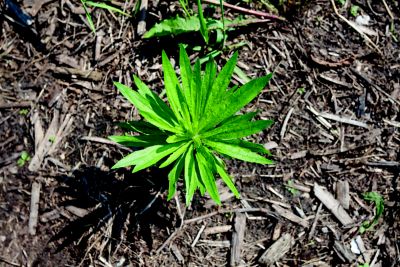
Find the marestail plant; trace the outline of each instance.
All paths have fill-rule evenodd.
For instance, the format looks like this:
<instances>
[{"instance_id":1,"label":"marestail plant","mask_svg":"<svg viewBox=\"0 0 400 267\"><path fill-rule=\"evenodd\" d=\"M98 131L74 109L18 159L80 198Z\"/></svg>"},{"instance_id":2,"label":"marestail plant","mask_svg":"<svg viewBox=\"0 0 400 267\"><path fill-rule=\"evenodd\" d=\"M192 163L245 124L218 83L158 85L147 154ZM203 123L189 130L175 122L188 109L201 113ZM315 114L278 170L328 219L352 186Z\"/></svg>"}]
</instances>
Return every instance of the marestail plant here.
<instances>
[{"instance_id":1,"label":"marestail plant","mask_svg":"<svg viewBox=\"0 0 400 267\"><path fill-rule=\"evenodd\" d=\"M215 179L217 175L223 180L235 196L239 198L239 194L232 179L228 174L222 157L234 158L245 161L262 164L273 164L272 160L265 158L263 154L270 154L262 145L246 141L244 137L260 132L273 124L273 120L253 120L257 112L252 112L240 115L235 114L255 98L265 87L273 74L252 80L240 87L236 86L229 87L238 55L236 51L217 76L217 64L211 59L202 71L199 59L192 67L184 47L180 46L180 82L169 59L163 50L162 57L162 65L164 73L164 83L169 106L156 94L149 89L138 77L134 76L134 81L137 91L119 82L114 83L118 89L138 110L144 120L121 123L122 127L129 132L140 133L137 135L109 136L111 140L123 145L142 148L126 156L117 162L112 169L133 166L134 173L154 165L164 168L172 164L172 168L168 175L169 183L168 201L172 198L176 191L177 183L183 172L186 197L186 205L190 204L194 194L198 189L203 196L206 191L217 204L221 203Z\"/></svg>"}]
</instances>

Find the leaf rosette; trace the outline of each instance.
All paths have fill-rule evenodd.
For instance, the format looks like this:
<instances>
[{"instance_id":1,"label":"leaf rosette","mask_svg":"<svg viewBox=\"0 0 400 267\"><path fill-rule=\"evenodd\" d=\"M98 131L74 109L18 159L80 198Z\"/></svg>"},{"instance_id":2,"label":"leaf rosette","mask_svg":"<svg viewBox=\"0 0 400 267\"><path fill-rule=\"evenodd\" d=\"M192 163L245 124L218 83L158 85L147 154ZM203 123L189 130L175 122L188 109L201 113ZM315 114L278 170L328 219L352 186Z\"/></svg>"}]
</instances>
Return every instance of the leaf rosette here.
<instances>
[{"instance_id":1,"label":"leaf rosette","mask_svg":"<svg viewBox=\"0 0 400 267\"><path fill-rule=\"evenodd\" d=\"M162 63L164 74L164 83L169 106L157 95L148 88L138 77L134 76L134 80L137 90L131 88L118 82L114 83L117 88L137 109L144 120L127 122L120 125L126 130L140 134L137 135L109 136L110 139L123 145L143 148L124 157L114 165L112 169L133 166L133 173L157 164L161 168L173 165L168 175L169 183L168 201L175 195L178 180L183 173L186 197L186 204L189 205L197 189L203 195L207 192L217 204L221 203L215 180L217 175L222 179L235 196L239 198L239 193L227 171L222 157L226 156L249 162L263 164L273 164L272 160L266 158L264 154L271 155L262 145L243 140L245 137L259 132L273 125L273 120L253 120L257 112L237 115L237 112L254 99L265 87L271 78L272 74L252 80L240 87L229 87L238 56L236 52L217 75L217 64L212 60L208 61L203 72L199 60L192 66L185 50L181 45L179 62L180 68L180 83L169 59L163 50L162 57Z\"/></svg>"}]
</instances>

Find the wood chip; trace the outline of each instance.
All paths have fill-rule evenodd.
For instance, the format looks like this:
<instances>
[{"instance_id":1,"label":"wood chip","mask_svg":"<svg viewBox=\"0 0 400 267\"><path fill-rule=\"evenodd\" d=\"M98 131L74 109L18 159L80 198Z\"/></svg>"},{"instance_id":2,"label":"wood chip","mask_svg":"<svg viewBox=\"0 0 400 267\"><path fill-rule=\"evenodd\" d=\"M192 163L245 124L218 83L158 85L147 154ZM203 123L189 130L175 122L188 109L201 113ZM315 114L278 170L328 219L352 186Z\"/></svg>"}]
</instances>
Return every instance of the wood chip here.
<instances>
[{"instance_id":1,"label":"wood chip","mask_svg":"<svg viewBox=\"0 0 400 267\"><path fill-rule=\"evenodd\" d=\"M309 224L308 221L296 215L290 211L277 205L273 204L272 206L277 213L281 216L289 220L306 228L310 225Z\"/></svg>"},{"instance_id":2,"label":"wood chip","mask_svg":"<svg viewBox=\"0 0 400 267\"><path fill-rule=\"evenodd\" d=\"M270 266L274 264L280 260L287 252L289 252L294 242L294 239L289 233L285 234L270 246L262 255L259 260L259 263L263 264L267 266Z\"/></svg>"},{"instance_id":3,"label":"wood chip","mask_svg":"<svg viewBox=\"0 0 400 267\"><path fill-rule=\"evenodd\" d=\"M327 207L330 212L344 225L350 225L354 223L353 219L352 219L341 205L334 197L334 196L325 189L320 186L316 183L314 185L314 193L317 198L323 203L325 207Z\"/></svg>"},{"instance_id":4,"label":"wood chip","mask_svg":"<svg viewBox=\"0 0 400 267\"><path fill-rule=\"evenodd\" d=\"M33 182L31 190L31 196L30 211L28 227L29 232L31 235L35 235L36 233L37 221L38 223L39 204L40 196L41 184L37 182Z\"/></svg>"},{"instance_id":5,"label":"wood chip","mask_svg":"<svg viewBox=\"0 0 400 267\"><path fill-rule=\"evenodd\" d=\"M82 217L86 216L89 213L88 210L80 208L73 206L70 205L70 206L65 207L65 209L74 215L81 218Z\"/></svg>"},{"instance_id":6,"label":"wood chip","mask_svg":"<svg viewBox=\"0 0 400 267\"><path fill-rule=\"evenodd\" d=\"M173 254L177 259L179 264L184 264L184 262L185 262L183 257L180 251L176 245L175 244L171 244L170 248Z\"/></svg>"},{"instance_id":7,"label":"wood chip","mask_svg":"<svg viewBox=\"0 0 400 267\"><path fill-rule=\"evenodd\" d=\"M58 109L54 109L54 113L53 118L48 129L47 130L45 136L42 140L35 153L28 167L29 170L33 172L39 170L40 167L43 160L46 155L52 144L51 140L56 136L57 130L59 126L59 118L60 114Z\"/></svg>"},{"instance_id":8,"label":"wood chip","mask_svg":"<svg viewBox=\"0 0 400 267\"><path fill-rule=\"evenodd\" d=\"M229 240L216 241L210 240L200 240L201 243L212 247L217 247L226 248L230 247L231 243Z\"/></svg>"},{"instance_id":9,"label":"wood chip","mask_svg":"<svg viewBox=\"0 0 400 267\"><path fill-rule=\"evenodd\" d=\"M243 213L236 213L235 217L234 230L234 231L232 235L231 250L230 262L230 266L236 266L240 265L241 254L242 246L243 246L244 234L246 227L246 215Z\"/></svg>"},{"instance_id":10,"label":"wood chip","mask_svg":"<svg viewBox=\"0 0 400 267\"><path fill-rule=\"evenodd\" d=\"M351 263L352 262L356 259L356 257L350 248L346 247L343 243L337 240L335 240L334 243L334 249L340 258L345 262Z\"/></svg>"},{"instance_id":11,"label":"wood chip","mask_svg":"<svg viewBox=\"0 0 400 267\"><path fill-rule=\"evenodd\" d=\"M207 235L223 233L228 232L232 229L232 226L230 225L221 225L223 226L219 226L209 227L204 230L204 234Z\"/></svg>"},{"instance_id":12,"label":"wood chip","mask_svg":"<svg viewBox=\"0 0 400 267\"><path fill-rule=\"evenodd\" d=\"M349 188L349 184L347 180L343 181L338 181L336 185L336 195L338 200L345 210L349 209L350 201Z\"/></svg>"}]
</instances>

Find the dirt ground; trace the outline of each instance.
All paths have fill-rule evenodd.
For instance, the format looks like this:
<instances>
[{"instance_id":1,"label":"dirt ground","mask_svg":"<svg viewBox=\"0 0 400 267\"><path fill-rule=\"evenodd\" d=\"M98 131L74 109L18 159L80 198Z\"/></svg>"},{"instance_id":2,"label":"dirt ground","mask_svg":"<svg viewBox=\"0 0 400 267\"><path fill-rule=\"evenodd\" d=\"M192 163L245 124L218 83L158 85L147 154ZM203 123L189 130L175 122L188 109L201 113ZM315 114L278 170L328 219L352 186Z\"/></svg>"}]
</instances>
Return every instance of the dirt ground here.
<instances>
[{"instance_id":1,"label":"dirt ground","mask_svg":"<svg viewBox=\"0 0 400 267\"><path fill-rule=\"evenodd\" d=\"M106 140L107 136L122 133L115 123L139 118L136 110L113 87L112 80L132 85L132 74L136 74L159 94L162 90L161 49L177 61L178 42L196 44L202 37L192 34L143 40L137 33L138 21L97 8L92 14L97 30L96 36L91 32L79 1L25 0L16 2L35 18L32 26L38 33L21 28L4 15L6 2L2 0L0 53L0 266L301 266L399 266L400 200L400 96L399 1L348 0L344 6L333 0L308 1L302 4L287 4L281 11L287 21L260 22L229 32L224 52L217 59L220 67L232 53L231 47L242 42L247 44L239 48L239 66L250 77L258 77L274 71L273 79L258 98L246 107L246 111L259 110L259 117L275 120L273 127L250 138L271 150L276 164L265 166L229 160L229 171L241 193L241 199L237 199L220 184L224 204L218 207L207 197L195 196L192 206L185 208L182 190L171 202L166 200L167 172L156 167L133 175L129 170L110 170L111 166L130 150ZM149 1L146 21L148 30L156 22L180 13L178 2ZM384 198L384 212L373 227L364 233L359 232L363 222L373 220L376 213L375 204L363 197L366 192L377 192ZM228 1L250 10L267 11L258 1ZM369 23L360 26L349 10L355 5L359 6L359 19L369 15ZM136 1L113 1L117 7L133 10ZM225 16L232 18L245 15L227 7ZM35 226L35 200L38 196L38 212ZM29 153L30 159L20 159L23 151ZM202 54L191 52L193 58ZM235 78L234 83L240 84L240 78Z\"/></svg>"}]
</instances>

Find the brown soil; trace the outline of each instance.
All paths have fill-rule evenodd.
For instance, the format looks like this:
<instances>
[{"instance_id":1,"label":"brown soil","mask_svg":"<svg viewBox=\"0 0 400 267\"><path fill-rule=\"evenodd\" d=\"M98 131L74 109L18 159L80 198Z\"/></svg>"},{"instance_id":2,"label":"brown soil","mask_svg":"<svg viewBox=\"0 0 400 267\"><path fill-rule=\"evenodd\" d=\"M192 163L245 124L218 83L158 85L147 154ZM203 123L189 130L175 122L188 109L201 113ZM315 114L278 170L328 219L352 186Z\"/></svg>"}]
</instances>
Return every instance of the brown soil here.
<instances>
[{"instance_id":1,"label":"brown soil","mask_svg":"<svg viewBox=\"0 0 400 267\"><path fill-rule=\"evenodd\" d=\"M200 36L187 35L143 40L136 33L137 21L97 9L92 13L97 29L97 37L90 31L78 1L25 1L17 1L28 12L34 15L36 33L20 27L5 16L5 0L0 11L0 266L220 266L233 265L262 266L264 252L278 240L289 238L288 248L275 250L275 266L356 266L367 263L371 266L399 266L399 243L400 99L399 3L395 1L350 1L359 6L361 15L370 15L369 25L361 29L365 34L358 33L343 18L353 21L349 0L344 8L335 0L340 16L336 14L331 1L323 0L287 8L286 22L271 21L252 25L229 33L226 47L244 41L248 44L240 48L240 67L250 77L258 77L274 71L274 78L260 96L245 109L260 111L259 117L276 120L274 126L250 139L270 148L276 165L264 166L229 160L229 170L241 192L241 199L237 200L221 185L221 192L227 198L220 207L214 206L210 199L196 196L191 206L185 209L181 191L173 201L166 202L167 172L156 168L132 175L128 170L110 170L111 166L129 151L124 148L107 143L106 136L121 133L115 122L138 118L137 112L113 87L112 80L132 85L131 75L136 74L159 94L162 88L161 49L176 59L178 42L195 44L201 41ZM179 13L178 3L166 1L150 1L147 19L147 30L159 20ZM384 214L372 229L362 234L358 232L363 221L374 219L375 205L363 199L363 192L378 192L385 200ZM333 213L340 208L328 209L315 192L315 184L322 186L341 202L351 223L346 225ZM35 233L29 233L32 191L36 185L40 185L39 218ZM23 150L33 158L23 166L16 164ZM116 5L131 10L136 1L115 1ZM262 6L238 1L241 6L255 10L263 10ZM49 150L40 159L40 138ZM220 66L231 53L228 48L218 60ZM239 15L227 7L226 16L232 18ZM36 168L28 168L33 160L39 162ZM348 185L349 190L340 190Z\"/></svg>"}]
</instances>

